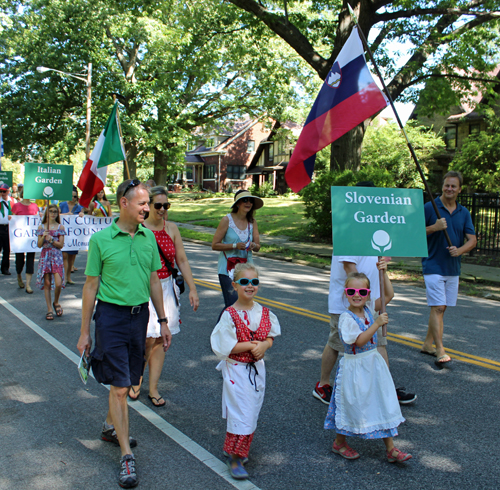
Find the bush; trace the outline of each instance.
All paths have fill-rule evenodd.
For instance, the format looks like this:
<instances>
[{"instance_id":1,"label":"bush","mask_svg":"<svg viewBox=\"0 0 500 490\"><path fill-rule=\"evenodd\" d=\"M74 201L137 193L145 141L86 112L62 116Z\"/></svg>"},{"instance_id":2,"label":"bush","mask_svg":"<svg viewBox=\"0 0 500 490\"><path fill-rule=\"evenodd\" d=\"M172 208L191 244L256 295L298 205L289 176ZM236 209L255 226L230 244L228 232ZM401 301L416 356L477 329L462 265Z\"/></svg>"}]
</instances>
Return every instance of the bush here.
<instances>
[{"instance_id":1,"label":"bush","mask_svg":"<svg viewBox=\"0 0 500 490\"><path fill-rule=\"evenodd\" d=\"M276 196L276 192L274 190L271 182L265 182L259 186L255 184L254 184L249 188L249 192L253 195L263 198L267 198L271 197Z\"/></svg>"},{"instance_id":2,"label":"bush","mask_svg":"<svg viewBox=\"0 0 500 490\"><path fill-rule=\"evenodd\" d=\"M309 232L319 238L328 240L330 243L332 239L331 193L331 186L352 186L361 181L371 181L378 187L392 187L394 182L394 176L385 169L373 167L362 168L359 172L347 170L332 172L327 172L318 176L315 181L306 186L299 194L304 201L306 218L310 218L312 221L308 226Z\"/></svg>"}]
</instances>

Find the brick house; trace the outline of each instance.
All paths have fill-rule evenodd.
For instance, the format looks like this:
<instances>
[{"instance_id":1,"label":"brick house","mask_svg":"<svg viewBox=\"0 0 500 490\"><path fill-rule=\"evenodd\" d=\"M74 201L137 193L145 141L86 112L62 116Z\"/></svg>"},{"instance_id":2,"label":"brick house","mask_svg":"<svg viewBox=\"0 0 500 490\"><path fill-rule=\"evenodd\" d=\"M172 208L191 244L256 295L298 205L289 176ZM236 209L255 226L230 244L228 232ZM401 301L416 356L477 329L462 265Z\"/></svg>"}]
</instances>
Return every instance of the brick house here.
<instances>
[{"instance_id":1,"label":"brick house","mask_svg":"<svg viewBox=\"0 0 500 490\"><path fill-rule=\"evenodd\" d=\"M224 191L231 187L235 191L239 189L247 189L253 182L252 175L247 175L247 171L254 158L257 149L268 137L271 132L271 127L267 127L264 123L256 119L247 119L236 122L230 129L220 128L212 131L208 134L201 135L185 154L185 179L189 185L198 185L205 189L209 189L213 191Z\"/></svg>"},{"instance_id":2,"label":"brick house","mask_svg":"<svg viewBox=\"0 0 500 490\"><path fill-rule=\"evenodd\" d=\"M247 174L252 177L252 183L259 186L266 182L271 182L273 188L278 194L282 194L288 191L289 189L285 179L285 171L297 140L302 129L301 125L291 122L282 123L276 122L273 126L272 130L267 138L261 142L250 164Z\"/></svg>"}]
</instances>

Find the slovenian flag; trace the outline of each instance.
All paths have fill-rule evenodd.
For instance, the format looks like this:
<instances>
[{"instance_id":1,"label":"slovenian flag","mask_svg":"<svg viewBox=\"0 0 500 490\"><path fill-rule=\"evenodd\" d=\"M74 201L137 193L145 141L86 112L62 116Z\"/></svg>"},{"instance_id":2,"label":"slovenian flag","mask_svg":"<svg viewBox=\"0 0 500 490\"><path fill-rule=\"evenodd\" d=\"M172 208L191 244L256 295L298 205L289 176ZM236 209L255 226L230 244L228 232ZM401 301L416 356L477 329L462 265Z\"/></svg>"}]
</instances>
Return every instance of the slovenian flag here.
<instances>
[{"instance_id":1,"label":"slovenian flag","mask_svg":"<svg viewBox=\"0 0 500 490\"><path fill-rule=\"evenodd\" d=\"M287 167L285 175L288 185L294 192L298 192L311 182L316 157L316 153L388 105L388 101L384 95L375 83L366 64L362 42L355 26L350 36L340 52L321 89L303 128Z\"/></svg>"},{"instance_id":2,"label":"slovenian flag","mask_svg":"<svg viewBox=\"0 0 500 490\"><path fill-rule=\"evenodd\" d=\"M107 170L107 166L121 160L125 160L126 156L119 129L117 106L118 102L115 102L113 109L99 138L94 149L84 167L77 186L82 191L79 203L84 207L88 207L93 197L104 188L106 182Z\"/></svg>"}]
</instances>

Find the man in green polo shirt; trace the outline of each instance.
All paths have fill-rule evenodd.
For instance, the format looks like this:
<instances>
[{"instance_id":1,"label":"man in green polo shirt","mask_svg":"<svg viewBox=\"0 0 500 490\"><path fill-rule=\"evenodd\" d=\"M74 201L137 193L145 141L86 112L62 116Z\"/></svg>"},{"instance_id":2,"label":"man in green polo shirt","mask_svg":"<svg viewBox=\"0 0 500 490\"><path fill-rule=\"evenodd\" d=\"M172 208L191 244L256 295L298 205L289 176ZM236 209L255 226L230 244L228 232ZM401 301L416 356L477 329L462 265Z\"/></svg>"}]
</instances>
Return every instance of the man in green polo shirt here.
<instances>
[{"instance_id":1,"label":"man in green polo shirt","mask_svg":"<svg viewBox=\"0 0 500 490\"><path fill-rule=\"evenodd\" d=\"M127 395L131 385L137 385L143 372L146 334L149 318L148 303L151 298L161 324L164 350L170 348L171 336L165 317L161 285L156 271L162 268L154 233L142 226L145 214L149 209L149 192L138 180L127 180L117 188L117 199L120 209L120 216L114 220L111 226L93 235L90 239L86 271L86 282L83 289L81 334L77 347L81 354L85 351L88 356L92 345L90 334L90 325L96 297L98 302L95 311L95 347L92 353L92 370L97 382L110 385L109 408L101 438L119 445L121 449L121 471L119 475L119 485L124 488L136 487L138 481L135 466L135 459L131 450L137 443L129 434Z\"/></svg>"}]
</instances>

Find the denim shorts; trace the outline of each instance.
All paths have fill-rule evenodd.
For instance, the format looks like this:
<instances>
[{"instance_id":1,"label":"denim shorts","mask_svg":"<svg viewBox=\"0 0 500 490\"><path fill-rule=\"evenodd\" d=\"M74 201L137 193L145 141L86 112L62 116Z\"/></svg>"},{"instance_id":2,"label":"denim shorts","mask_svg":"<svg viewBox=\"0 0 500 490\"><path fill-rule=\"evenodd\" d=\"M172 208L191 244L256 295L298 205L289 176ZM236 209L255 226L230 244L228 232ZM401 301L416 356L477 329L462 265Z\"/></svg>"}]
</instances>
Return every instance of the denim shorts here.
<instances>
[{"instance_id":1,"label":"denim shorts","mask_svg":"<svg viewBox=\"0 0 500 490\"><path fill-rule=\"evenodd\" d=\"M133 315L131 306L121 306L109 303L98 301L94 317L95 321L95 347L92 353L92 372L99 383L111 385L117 387L126 387L138 384L143 373L145 361L145 346L147 327L149 319L148 302L136 307Z\"/></svg>"}]
</instances>

